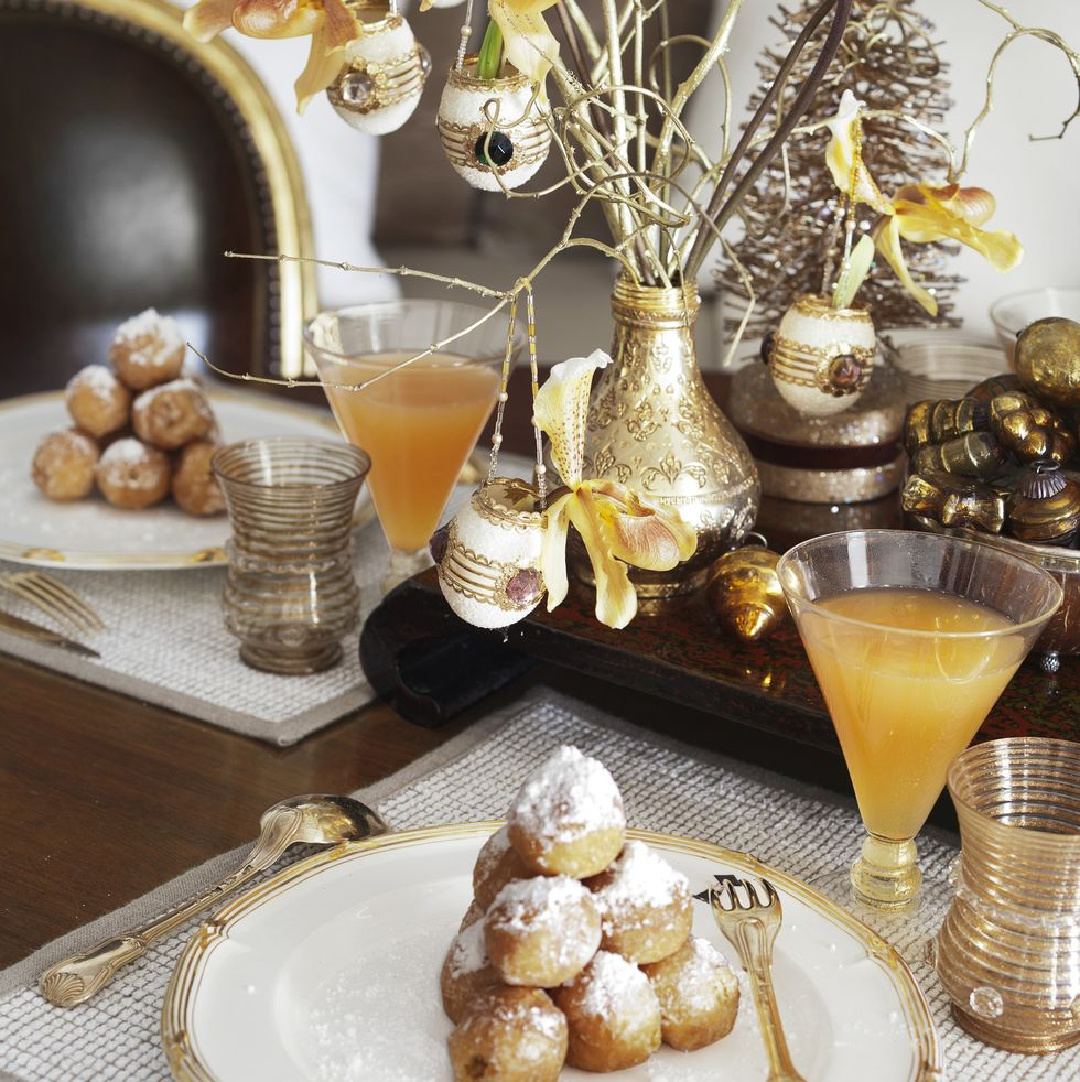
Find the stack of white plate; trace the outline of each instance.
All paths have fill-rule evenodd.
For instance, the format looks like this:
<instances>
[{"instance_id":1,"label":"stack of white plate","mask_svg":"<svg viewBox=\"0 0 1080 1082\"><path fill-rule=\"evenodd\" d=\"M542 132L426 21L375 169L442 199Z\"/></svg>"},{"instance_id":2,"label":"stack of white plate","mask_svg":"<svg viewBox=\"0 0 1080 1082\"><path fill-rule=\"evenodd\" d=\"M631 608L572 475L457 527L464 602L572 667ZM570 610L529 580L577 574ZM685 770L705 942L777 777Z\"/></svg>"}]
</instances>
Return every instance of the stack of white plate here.
<instances>
[{"instance_id":1,"label":"stack of white plate","mask_svg":"<svg viewBox=\"0 0 1080 1082\"><path fill-rule=\"evenodd\" d=\"M975 343L951 336L939 336L931 340L917 339L901 344L891 356L894 365L900 372L908 401L954 399L962 397L976 384L992 376L1003 374L1008 370L1006 359L1001 350L995 346Z\"/></svg>"}]
</instances>

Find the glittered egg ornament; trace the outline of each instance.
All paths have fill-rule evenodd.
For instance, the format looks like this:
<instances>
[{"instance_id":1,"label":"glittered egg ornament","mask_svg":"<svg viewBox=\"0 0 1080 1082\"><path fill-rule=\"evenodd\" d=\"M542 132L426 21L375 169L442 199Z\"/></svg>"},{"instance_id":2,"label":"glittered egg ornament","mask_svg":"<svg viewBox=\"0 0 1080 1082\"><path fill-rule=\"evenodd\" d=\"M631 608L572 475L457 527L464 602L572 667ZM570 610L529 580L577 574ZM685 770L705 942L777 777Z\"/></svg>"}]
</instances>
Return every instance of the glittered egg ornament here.
<instances>
[{"instance_id":1,"label":"glittered egg ornament","mask_svg":"<svg viewBox=\"0 0 1080 1082\"><path fill-rule=\"evenodd\" d=\"M481 486L462 510L432 537L431 550L443 595L455 613L473 626L488 628L506 627L526 617L539 603L545 593L540 568L542 530L537 493L526 481L497 477Z\"/></svg>"},{"instance_id":2,"label":"glittered egg ornament","mask_svg":"<svg viewBox=\"0 0 1080 1082\"><path fill-rule=\"evenodd\" d=\"M362 33L346 46L346 63L326 94L335 111L352 127L367 134L382 135L398 130L411 117L417 106L431 65L430 54L415 39L408 21L396 12L396 3L388 5L384 0L366 0L350 5Z\"/></svg>"},{"instance_id":3,"label":"glittered egg ornament","mask_svg":"<svg viewBox=\"0 0 1080 1082\"><path fill-rule=\"evenodd\" d=\"M822 416L838 413L854 405L868 382L876 348L876 335L869 312L863 308L833 308L828 298L811 294L799 295L784 314L772 339L767 359L774 384L781 397L802 414L808 416Z\"/></svg>"},{"instance_id":4,"label":"glittered egg ornament","mask_svg":"<svg viewBox=\"0 0 1080 1082\"><path fill-rule=\"evenodd\" d=\"M485 191L497 191L516 188L532 177L542 166L550 151L551 135L547 114L533 94L533 88L526 77L504 61L501 75L493 79L481 79L476 75L477 57L469 56L449 73L438 111L438 127L444 150L451 165L470 185Z\"/></svg>"}]
</instances>

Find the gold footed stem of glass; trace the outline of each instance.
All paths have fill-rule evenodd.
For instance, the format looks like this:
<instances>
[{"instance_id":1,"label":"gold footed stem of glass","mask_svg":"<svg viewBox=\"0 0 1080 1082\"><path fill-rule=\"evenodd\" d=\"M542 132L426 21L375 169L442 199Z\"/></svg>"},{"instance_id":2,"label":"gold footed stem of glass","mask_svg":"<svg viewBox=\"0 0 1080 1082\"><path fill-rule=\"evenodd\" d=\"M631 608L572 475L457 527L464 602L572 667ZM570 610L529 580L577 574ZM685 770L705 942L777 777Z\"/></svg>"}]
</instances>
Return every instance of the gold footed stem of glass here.
<instances>
[{"instance_id":1,"label":"gold footed stem of glass","mask_svg":"<svg viewBox=\"0 0 1080 1082\"><path fill-rule=\"evenodd\" d=\"M917 901L922 877L916 862L917 848L914 839L896 841L868 833L863 842L861 854L851 866L851 883L856 900L872 908L890 912L904 911L913 908Z\"/></svg>"},{"instance_id":2,"label":"gold footed stem of glass","mask_svg":"<svg viewBox=\"0 0 1080 1082\"><path fill-rule=\"evenodd\" d=\"M380 583L381 594L385 596L396 587L432 565L433 561L428 550L422 549L413 552L391 549L387 571Z\"/></svg>"}]
</instances>

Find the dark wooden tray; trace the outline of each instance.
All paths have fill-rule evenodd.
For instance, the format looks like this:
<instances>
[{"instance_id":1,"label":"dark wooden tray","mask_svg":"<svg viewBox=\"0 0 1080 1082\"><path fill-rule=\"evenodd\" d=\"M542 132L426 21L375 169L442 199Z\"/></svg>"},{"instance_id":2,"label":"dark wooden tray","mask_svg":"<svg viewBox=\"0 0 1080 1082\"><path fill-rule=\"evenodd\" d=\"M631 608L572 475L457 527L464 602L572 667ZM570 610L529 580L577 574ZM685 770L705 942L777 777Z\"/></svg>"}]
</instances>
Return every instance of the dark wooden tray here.
<instances>
[{"instance_id":1,"label":"dark wooden tray","mask_svg":"<svg viewBox=\"0 0 1080 1082\"><path fill-rule=\"evenodd\" d=\"M361 660L371 685L410 720L434 727L482 699L539 660L700 712L757 729L784 742L839 754L837 740L797 632L789 621L761 645L738 642L723 635L701 595L638 617L622 632L605 628L594 619L592 596L580 587L552 614L540 610L505 632L481 632L460 621L447 607L432 569L405 583L385 599L368 620L361 638ZM1048 676L1030 661L1021 668L986 721L977 739L1024 735L1080 739L1080 659L1064 659L1060 673Z\"/></svg>"}]
</instances>

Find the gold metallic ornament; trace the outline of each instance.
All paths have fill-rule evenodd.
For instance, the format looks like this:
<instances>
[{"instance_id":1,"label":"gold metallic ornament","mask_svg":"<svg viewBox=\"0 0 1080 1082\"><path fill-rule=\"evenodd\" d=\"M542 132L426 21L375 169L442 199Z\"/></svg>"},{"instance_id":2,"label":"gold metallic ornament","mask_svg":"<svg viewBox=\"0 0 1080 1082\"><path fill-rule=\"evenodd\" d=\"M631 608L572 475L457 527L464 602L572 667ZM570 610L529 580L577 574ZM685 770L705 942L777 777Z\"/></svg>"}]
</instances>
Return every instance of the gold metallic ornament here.
<instances>
[{"instance_id":1,"label":"gold metallic ornament","mask_svg":"<svg viewBox=\"0 0 1080 1082\"><path fill-rule=\"evenodd\" d=\"M756 641L770 634L789 613L776 569L780 555L765 548L765 540L759 535L750 535L757 543L745 545L722 556L715 565L715 572L707 591L708 602L725 630L744 641Z\"/></svg>"},{"instance_id":2,"label":"gold metallic ornament","mask_svg":"<svg viewBox=\"0 0 1080 1082\"><path fill-rule=\"evenodd\" d=\"M972 479L957 477L941 471L932 470L923 475L910 475L902 493L902 507L905 512L932 519L947 527L970 527L990 533L1001 533L1005 515L1005 500L1003 495L988 485Z\"/></svg>"},{"instance_id":3,"label":"gold metallic ornament","mask_svg":"<svg viewBox=\"0 0 1080 1082\"><path fill-rule=\"evenodd\" d=\"M1064 317L1053 316L1038 320L1030 324L1018 335L1015 352L1015 368L1021 386L1051 404L1072 407L1080 406L1080 324Z\"/></svg>"},{"instance_id":4,"label":"gold metallic ornament","mask_svg":"<svg viewBox=\"0 0 1080 1082\"><path fill-rule=\"evenodd\" d=\"M1006 528L1008 533L1022 541L1064 546L1071 544L1080 528L1080 486L1055 465L1040 463L1031 467L1020 479L1013 494L1006 500Z\"/></svg>"},{"instance_id":5,"label":"gold metallic ornament","mask_svg":"<svg viewBox=\"0 0 1080 1082\"><path fill-rule=\"evenodd\" d=\"M1076 450L1076 439L1065 421L1052 411L1041 405L1025 392L997 395L990 403L990 427L995 437L1004 448L1012 453L1020 463L1050 462L1063 467Z\"/></svg>"},{"instance_id":6,"label":"gold metallic ornament","mask_svg":"<svg viewBox=\"0 0 1080 1082\"><path fill-rule=\"evenodd\" d=\"M1008 463L1007 454L990 432L973 432L942 444L930 444L920 449L914 457L912 465L914 474L924 475L929 471L938 470L957 475L990 479L1000 474Z\"/></svg>"},{"instance_id":7,"label":"gold metallic ornament","mask_svg":"<svg viewBox=\"0 0 1080 1082\"><path fill-rule=\"evenodd\" d=\"M913 404L909 409L905 426L905 445L909 454L914 455L922 446L945 442L976 431L986 431L990 426L990 408L984 401L966 397L958 400L921 401Z\"/></svg>"},{"instance_id":8,"label":"gold metallic ornament","mask_svg":"<svg viewBox=\"0 0 1080 1082\"><path fill-rule=\"evenodd\" d=\"M1014 373L1005 373L1000 375L987 378L974 386L966 393L965 397L988 401L1000 394L1014 392L1020 390L1020 381Z\"/></svg>"}]
</instances>

